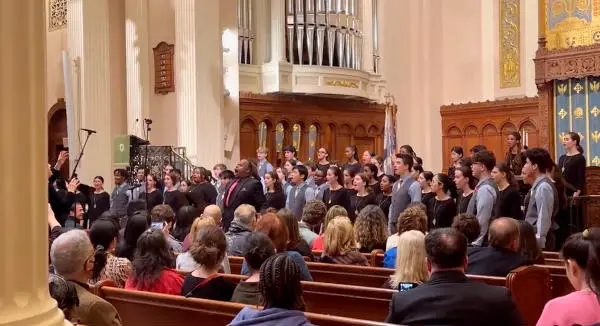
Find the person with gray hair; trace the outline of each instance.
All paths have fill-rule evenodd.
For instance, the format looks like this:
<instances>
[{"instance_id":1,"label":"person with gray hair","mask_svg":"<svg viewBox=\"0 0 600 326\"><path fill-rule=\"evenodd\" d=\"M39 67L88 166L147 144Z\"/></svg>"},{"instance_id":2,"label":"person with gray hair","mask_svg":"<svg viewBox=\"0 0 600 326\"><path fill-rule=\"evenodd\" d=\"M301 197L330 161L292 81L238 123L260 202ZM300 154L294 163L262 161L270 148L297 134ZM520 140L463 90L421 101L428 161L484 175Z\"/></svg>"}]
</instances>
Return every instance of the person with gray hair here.
<instances>
[{"instance_id":1,"label":"person with gray hair","mask_svg":"<svg viewBox=\"0 0 600 326\"><path fill-rule=\"evenodd\" d=\"M91 242L86 232L82 230L73 230L62 234L52 243L50 254L51 260L55 273L74 284L79 300L79 305L71 310L71 320L78 323L93 326L120 326L121 323L119 315L115 308L109 303L103 299L89 292L87 283L92 275L94 267L94 250Z\"/></svg>"},{"instance_id":2,"label":"person with gray hair","mask_svg":"<svg viewBox=\"0 0 600 326\"><path fill-rule=\"evenodd\" d=\"M246 204L243 204L238 206L234 212L234 218L225 236L226 236L228 246L227 251L227 256L243 256L245 253L243 248L245 247L245 237L253 231L253 225L256 218L256 211L254 206Z\"/></svg>"}]
</instances>

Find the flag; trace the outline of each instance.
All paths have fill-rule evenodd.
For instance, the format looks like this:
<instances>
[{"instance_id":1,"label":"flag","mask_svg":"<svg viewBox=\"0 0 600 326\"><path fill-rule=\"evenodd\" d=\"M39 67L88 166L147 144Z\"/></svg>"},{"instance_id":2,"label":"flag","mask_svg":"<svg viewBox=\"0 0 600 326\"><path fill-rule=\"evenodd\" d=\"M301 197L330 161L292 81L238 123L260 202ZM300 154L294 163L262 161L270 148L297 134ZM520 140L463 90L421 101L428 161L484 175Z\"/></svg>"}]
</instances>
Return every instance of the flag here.
<instances>
[{"instance_id":1,"label":"flag","mask_svg":"<svg viewBox=\"0 0 600 326\"><path fill-rule=\"evenodd\" d=\"M383 169L386 174L394 174L393 166L393 162L396 152L396 138L395 115L395 106L389 103L386 107L385 117L384 132L384 152L383 159L384 157Z\"/></svg>"}]
</instances>

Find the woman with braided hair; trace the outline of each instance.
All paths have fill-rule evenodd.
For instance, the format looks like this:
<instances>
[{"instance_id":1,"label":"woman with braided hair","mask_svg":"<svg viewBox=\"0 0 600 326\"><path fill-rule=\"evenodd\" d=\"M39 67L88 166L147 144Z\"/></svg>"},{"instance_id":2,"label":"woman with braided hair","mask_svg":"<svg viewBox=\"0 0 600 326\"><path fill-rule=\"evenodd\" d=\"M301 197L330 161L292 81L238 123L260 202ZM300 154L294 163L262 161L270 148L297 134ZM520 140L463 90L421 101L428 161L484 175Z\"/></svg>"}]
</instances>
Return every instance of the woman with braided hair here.
<instances>
[{"instance_id":1,"label":"woman with braided hair","mask_svg":"<svg viewBox=\"0 0 600 326\"><path fill-rule=\"evenodd\" d=\"M275 249L272 241L262 232L251 232L246 238L246 242L244 260L246 261L251 274L248 279L239 283L235 289L231 301L235 302L254 305L260 305L260 292L259 288L260 272L260 268L266 259L275 254Z\"/></svg>"},{"instance_id":2,"label":"woman with braided hair","mask_svg":"<svg viewBox=\"0 0 600 326\"><path fill-rule=\"evenodd\" d=\"M296 263L290 257L284 253L279 253L268 258L262 265L260 269L260 280L258 285L261 295L261 303L265 309L257 310L246 307L242 309L229 325L231 326L248 325L261 325L265 326L278 325L312 325L307 319L303 312L305 308L304 300L302 296L301 277L300 269Z\"/></svg>"}]
</instances>

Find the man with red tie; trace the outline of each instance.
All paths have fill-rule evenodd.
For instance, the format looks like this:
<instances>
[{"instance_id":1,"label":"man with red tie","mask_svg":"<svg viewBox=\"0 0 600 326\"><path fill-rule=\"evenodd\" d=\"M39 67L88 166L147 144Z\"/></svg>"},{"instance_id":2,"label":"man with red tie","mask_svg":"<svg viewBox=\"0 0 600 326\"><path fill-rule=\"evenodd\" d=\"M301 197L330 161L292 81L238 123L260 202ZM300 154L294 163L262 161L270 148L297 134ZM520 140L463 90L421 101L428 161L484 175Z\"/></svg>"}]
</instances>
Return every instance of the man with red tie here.
<instances>
[{"instance_id":1,"label":"man with red tie","mask_svg":"<svg viewBox=\"0 0 600 326\"><path fill-rule=\"evenodd\" d=\"M254 206L257 212L261 211L266 202L261 181L252 176L257 175L256 166L246 159L242 159L235 167L235 178L228 182L225 189L223 199L223 214L222 225L224 232L227 232L234 216L234 212L237 207L243 204L248 204Z\"/></svg>"}]
</instances>

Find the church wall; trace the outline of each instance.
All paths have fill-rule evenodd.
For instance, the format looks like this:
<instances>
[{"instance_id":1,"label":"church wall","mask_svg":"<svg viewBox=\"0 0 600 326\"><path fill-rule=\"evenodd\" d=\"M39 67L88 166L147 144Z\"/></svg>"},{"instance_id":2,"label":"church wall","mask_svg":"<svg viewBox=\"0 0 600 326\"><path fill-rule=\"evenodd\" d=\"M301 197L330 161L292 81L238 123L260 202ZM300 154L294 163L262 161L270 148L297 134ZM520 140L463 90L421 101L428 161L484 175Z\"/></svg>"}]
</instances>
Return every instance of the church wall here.
<instances>
[{"instance_id":1,"label":"church wall","mask_svg":"<svg viewBox=\"0 0 600 326\"><path fill-rule=\"evenodd\" d=\"M151 5L148 6L148 13L149 17L148 24L150 58L149 63L151 85L150 100L150 117L153 121L150 139L153 145L177 145L177 105L175 91L164 95L154 93L154 59L151 47L152 48L162 41L172 44L175 44L175 18L173 4L173 0L152 0ZM176 67L177 62L173 63Z\"/></svg>"},{"instance_id":2,"label":"church wall","mask_svg":"<svg viewBox=\"0 0 600 326\"><path fill-rule=\"evenodd\" d=\"M56 103L58 98L65 98L64 87L64 80L62 60L62 51L67 49L67 28L62 28L50 31L46 23L46 68L47 72L46 77L46 96L45 105L47 112ZM49 11L46 7L46 15L49 16ZM49 4L46 1L46 6Z\"/></svg>"}]
</instances>

